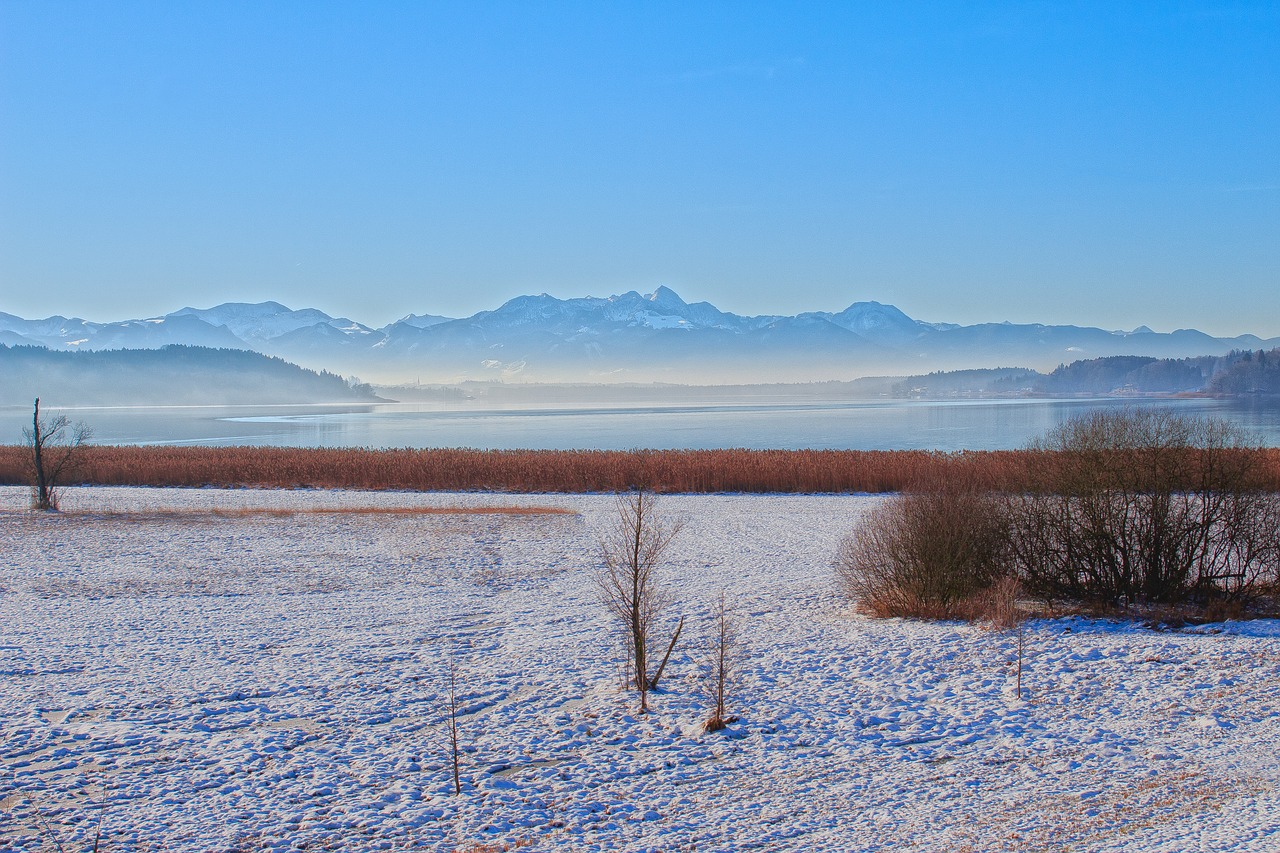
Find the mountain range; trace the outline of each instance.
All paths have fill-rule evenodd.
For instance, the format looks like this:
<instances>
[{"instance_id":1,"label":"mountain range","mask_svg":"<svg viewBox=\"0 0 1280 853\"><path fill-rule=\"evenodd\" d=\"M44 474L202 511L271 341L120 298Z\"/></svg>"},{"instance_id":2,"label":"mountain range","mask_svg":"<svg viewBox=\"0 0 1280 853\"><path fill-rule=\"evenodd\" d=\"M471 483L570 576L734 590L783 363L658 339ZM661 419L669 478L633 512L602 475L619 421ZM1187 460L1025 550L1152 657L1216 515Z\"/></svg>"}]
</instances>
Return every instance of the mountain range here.
<instances>
[{"instance_id":1,"label":"mountain range","mask_svg":"<svg viewBox=\"0 0 1280 853\"><path fill-rule=\"evenodd\" d=\"M807 312L791 316L743 316L723 311L706 302L688 303L666 286L651 293L560 299L545 294L516 297L496 309L461 318L411 314L379 329L311 308L292 310L276 302L223 304L207 309L184 308L159 317L103 323L57 316L33 321L0 312L0 344L45 346L57 350L153 349L173 344L242 349L284 358L310 368L327 370L382 383L445 383L467 381L751 383L844 380L865 376L1004 366L1047 370L1076 360L1121 355L1181 358L1279 346L1280 338L1263 339L1251 334L1222 339L1189 328L1161 334L1142 326L1129 332L1068 325L993 323L966 325L917 321L894 306L873 301L855 302L839 313Z\"/></svg>"}]
</instances>

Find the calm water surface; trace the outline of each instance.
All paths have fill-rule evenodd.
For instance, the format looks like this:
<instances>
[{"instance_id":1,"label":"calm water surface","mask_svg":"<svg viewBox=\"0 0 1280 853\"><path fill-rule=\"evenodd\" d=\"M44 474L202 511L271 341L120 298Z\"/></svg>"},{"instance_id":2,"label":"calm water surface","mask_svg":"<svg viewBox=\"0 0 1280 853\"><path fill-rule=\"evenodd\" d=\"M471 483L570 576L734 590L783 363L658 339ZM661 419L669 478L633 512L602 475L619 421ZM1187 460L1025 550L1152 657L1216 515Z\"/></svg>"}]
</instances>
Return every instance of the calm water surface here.
<instances>
[{"instance_id":1,"label":"calm water surface","mask_svg":"<svg viewBox=\"0 0 1280 853\"><path fill-rule=\"evenodd\" d=\"M98 444L240 445L359 447L465 447L489 449L777 448L786 449L932 449L945 451L1020 448L1071 416L1099 407L1121 407L1134 402L1111 400L1058 400L906 401L594 408L472 409L466 405L394 404L343 406L99 408L52 410L89 423ZM1280 402L1269 400L1192 400L1143 401L1140 405L1168 408L1184 414L1221 417L1249 430L1271 446L1280 446ZM20 443L30 409L0 408L0 443Z\"/></svg>"}]
</instances>

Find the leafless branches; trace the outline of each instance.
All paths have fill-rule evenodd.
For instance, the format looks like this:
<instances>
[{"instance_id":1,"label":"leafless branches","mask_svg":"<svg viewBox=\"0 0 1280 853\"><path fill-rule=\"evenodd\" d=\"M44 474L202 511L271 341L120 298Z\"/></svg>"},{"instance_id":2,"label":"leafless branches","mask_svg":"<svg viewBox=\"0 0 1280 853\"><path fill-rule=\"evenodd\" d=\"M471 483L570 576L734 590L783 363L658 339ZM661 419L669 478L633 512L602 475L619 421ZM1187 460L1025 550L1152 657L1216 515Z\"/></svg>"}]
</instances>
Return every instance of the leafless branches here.
<instances>
[{"instance_id":1,"label":"leafless branches","mask_svg":"<svg viewBox=\"0 0 1280 853\"><path fill-rule=\"evenodd\" d=\"M461 794L459 733L458 722L458 713L459 707L456 688L457 672L456 660L451 658L449 668L448 716L446 725L450 752L453 787L455 796Z\"/></svg>"},{"instance_id":2,"label":"leafless branches","mask_svg":"<svg viewBox=\"0 0 1280 853\"><path fill-rule=\"evenodd\" d=\"M712 732L721 730L738 719L727 711L731 693L737 684L738 644L735 619L723 591L714 611L706 658L703 667L703 689L711 707L711 713L704 725L704 730Z\"/></svg>"},{"instance_id":3,"label":"leafless branches","mask_svg":"<svg viewBox=\"0 0 1280 853\"><path fill-rule=\"evenodd\" d=\"M450 777L450 788L455 796L462 794L461 766L463 749L460 718L463 714L461 701L459 697L459 675L457 657L450 652L447 670L441 687L433 701L433 708L437 708L442 716L436 721L428 724L421 730L432 748L445 754Z\"/></svg>"},{"instance_id":4,"label":"leafless branches","mask_svg":"<svg viewBox=\"0 0 1280 853\"><path fill-rule=\"evenodd\" d=\"M671 602L669 590L662 584L660 569L664 554L683 525L679 520L664 520L655 513L656 497L651 493L639 490L617 496L617 520L601 537L602 564L597 580L604 602L613 616L629 658L631 684L640 694L640 712L647 712L647 693L658 687L667 662L683 626L682 617L657 668L650 673L651 647L654 628Z\"/></svg>"},{"instance_id":5,"label":"leafless branches","mask_svg":"<svg viewBox=\"0 0 1280 853\"><path fill-rule=\"evenodd\" d=\"M1209 610L1243 606L1280 588L1280 498L1265 452L1236 427L1218 420L1189 418L1164 409L1099 410L1064 423L1029 451L1041 463L1035 477L1020 488L1003 490L944 478L892 498L873 511L842 546L835 565L845 591L872 615L1000 620L998 586L1002 578L1016 577L1031 595L1046 601L1064 600L1103 608L1195 605Z\"/></svg>"},{"instance_id":6,"label":"leafless branches","mask_svg":"<svg viewBox=\"0 0 1280 853\"><path fill-rule=\"evenodd\" d=\"M1006 573L1007 525L1000 501L993 495L963 483L936 481L888 500L875 508L843 543L836 559L836 574L844 590L863 611L880 617L983 618L988 592Z\"/></svg>"},{"instance_id":7,"label":"leafless branches","mask_svg":"<svg viewBox=\"0 0 1280 853\"><path fill-rule=\"evenodd\" d=\"M1258 464L1260 455L1241 431L1221 421L1187 418L1162 410L1099 411L1067 423L1049 435L1043 445L1054 462L1046 473L1049 486L1014 499L1014 551L1018 567L1032 592L1043 597L1095 602L1108 606L1194 603L1206 606L1216 600L1242 601L1275 583L1280 564L1276 543L1280 529L1280 495L1267 485Z\"/></svg>"},{"instance_id":8,"label":"leafless branches","mask_svg":"<svg viewBox=\"0 0 1280 853\"><path fill-rule=\"evenodd\" d=\"M51 420L42 419L40 415L40 400L36 397L31 428L23 430L24 437L31 450L32 509L54 512L58 507L58 489L64 477L72 472L79 460L81 449L88 443L92 431L83 423L71 424L65 415L59 415Z\"/></svg>"}]
</instances>

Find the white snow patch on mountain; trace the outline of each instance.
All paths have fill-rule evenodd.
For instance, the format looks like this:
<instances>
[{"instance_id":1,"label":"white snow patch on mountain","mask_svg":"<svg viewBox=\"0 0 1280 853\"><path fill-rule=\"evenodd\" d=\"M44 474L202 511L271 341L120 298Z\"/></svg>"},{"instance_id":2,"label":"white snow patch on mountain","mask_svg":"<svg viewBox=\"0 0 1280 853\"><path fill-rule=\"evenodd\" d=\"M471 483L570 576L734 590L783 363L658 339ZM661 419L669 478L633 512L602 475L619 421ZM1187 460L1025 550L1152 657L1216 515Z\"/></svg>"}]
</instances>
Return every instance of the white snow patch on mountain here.
<instances>
[{"instance_id":1,"label":"white snow patch on mountain","mask_svg":"<svg viewBox=\"0 0 1280 853\"><path fill-rule=\"evenodd\" d=\"M347 334L367 334L373 330L346 317L334 318L316 309L292 310L276 302L257 303L226 303L210 309L183 308L166 316L171 317L191 316L215 326L223 326L246 342L267 341L298 330L325 325Z\"/></svg>"}]
</instances>

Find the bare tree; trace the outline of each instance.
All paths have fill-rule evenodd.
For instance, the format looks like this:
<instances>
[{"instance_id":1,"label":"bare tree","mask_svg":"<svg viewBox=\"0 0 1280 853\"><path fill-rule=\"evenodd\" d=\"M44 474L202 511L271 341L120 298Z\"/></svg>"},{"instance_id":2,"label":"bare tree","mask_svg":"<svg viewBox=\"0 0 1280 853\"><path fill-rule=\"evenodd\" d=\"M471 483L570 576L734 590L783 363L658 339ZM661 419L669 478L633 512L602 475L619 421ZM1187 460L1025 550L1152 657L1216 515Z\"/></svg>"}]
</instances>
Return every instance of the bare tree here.
<instances>
[{"instance_id":1,"label":"bare tree","mask_svg":"<svg viewBox=\"0 0 1280 853\"><path fill-rule=\"evenodd\" d=\"M431 708L439 707L442 712L442 719L429 723L421 730L432 747L445 754L450 778L450 788L455 796L462 793L461 771L463 746L463 733L460 729L460 718L463 714L463 705L458 693L459 683L458 661L454 654L450 652L447 671ZM417 682L422 677L416 676L410 680Z\"/></svg>"},{"instance_id":2,"label":"bare tree","mask_svg":"<svg viewBox=\"0 0 1280 853\"><path fill-rule=\"evenodd\" d=\"M728 700L736 681L738 640L731 607L722 591L714 615L703 673L703 688L712 708L711 714L704 724L704 730L710 732L719 731L738 719L727 712Z\"/></svg>"},{"instance_id":3,"label":"bare tree","mask_svg":"<svg viewBox=\"0 0 1280 853\"><path fill-rule=\"evenodd\" d=\"M456 660L451 658L449 668L449 685L447 729L451 764L453 787L455 796L461 794L459 731L458 725L459 707L456 688L457 674Z\"/></svg>"},{"instance_id":4,"label":"bare tree","mask_svg":"<svg viewBox=\"0 0 1280 853\"><path fill-rule=\"evenodd\" d=\"M91 429L83 423L71 424L66 415L59 415L51 420L42 419L40 415L40 399L35 398L32 428L23 430L24 437L32 450L32 492L31 505L34 510L53 511L58 510L58 493L62 479L73 471L79 462L82 450L91 437Z\"/></svg>"},{"instance_id":5,"label":"bare tree","mask_svg":"<svg viewBox=\"0 0 1280 853\"><path fill-rule=\"evenodd\" d=\"M643 489L617 496L617 522L605 532L601 541L602 566L597 578L605 603L614 617L629 657L631 685L640 693L640 712L647 712L647 694L658 687L663 672L683 626L682 616L657 668L650 672L650 647L653 629L671 601L670 593L661 583L660 566L665 552L682 527L680 520L663 520L655 513L656 497Z\"/></svg>"}]
</instances>

